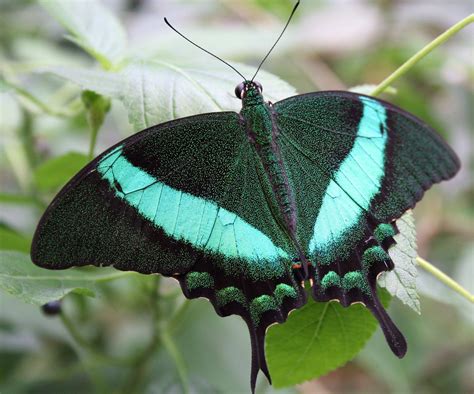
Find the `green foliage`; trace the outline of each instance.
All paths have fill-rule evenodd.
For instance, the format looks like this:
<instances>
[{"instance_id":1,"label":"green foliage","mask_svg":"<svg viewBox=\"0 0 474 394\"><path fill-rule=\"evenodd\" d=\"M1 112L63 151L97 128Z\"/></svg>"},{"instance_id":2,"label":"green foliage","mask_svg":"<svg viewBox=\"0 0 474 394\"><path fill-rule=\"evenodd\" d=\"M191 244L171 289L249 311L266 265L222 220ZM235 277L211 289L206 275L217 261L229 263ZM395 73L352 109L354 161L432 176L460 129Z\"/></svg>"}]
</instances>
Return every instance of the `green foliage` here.
<instances>
[{"instance_id":1,"label":"green foliage","mask_svg":"<svg viewBox=\"0 0 474 394\"><path fill-rule=\"evenodd\" d=\"M0 226L0 250L11 250L23 252L28 253L30 249L30 240L26 237L8 227L4 226Z\"/></svg>"},{"instance_id":2,"label":"green foliage","mask_svg":"<svg viewBox=\"0 0 474 394\"><path fill-rule=\"evenodd\" d=\"M127 110L129 121L136 131L170 120L201 113L229 110L239 111L241 103L231 93L238 82L238 77L230 70L223 68L219 63L207 65L177 65L155 60L143 60L138 62L132 61L119 71L112 73L100 70L80 69L57 67L45 69L50 73L77 84L86 90L121 101ZM265 94L270 100L275 101L295 94L295 89L277 77L263 71L259 75L259 79L267 88ZM250 75L254 68L238 64L234 64L246 75Z\"/></svg>"},{"instance_id":3,"label":"green foliage","mask_svg":"<svg viewBox=\"0 0 474 394\"><path fill-rule=\"evenodd\" d=\"M35 170L34 177L36 185L41 191L47 191L56 190L63 185L87 163L88 159L85 155L75 152L70 152L63 155L55 157L44 162Z\"/></svg>"},{"instance_id":4,"label":"green foliage","mask_svg":"<svg viewBox=\"0 0 474 394\"><path fill-rule=\"evenodd\" d=\"M117 272L112 269L93 269L89 270L77 269L73 269L65 271L53 271L40 268L31 263L29 255L22 253L10 251L0 251L0 289L15 296L27 303L40 305L63 298L66 295L72 292L78 294L90 296L95 296L97 289L96 287L97 283L106 281L131 274Z\"/></svg>"},{"instance_id":5,"label":"green foliage","mask_svg":"<svg viewBox=\"0 0 474 394\"><path fill-rule=\"evenodd\" d=\"M8 193L0 193L0 203L5 204L12 204L17 205L30 204L34 203L34 199L31 197L23 195L12 194Z\"/></svg>"},{"instance_id":6,"label":"green foliage","mask_svg":"<svg viewBox=\"0 0 474 394\"><path fill-rule=\"evenodd\" d=\"M368 310L362 304L355 304L347 308L342 307L338 302L319 303L309 299L306 305L298 310L293 311L285 324L272 326L267 334L266 347L267 360L275 387L283 387L297 384L324 375L348 362L361 350L378 326L377 322ZM386 306L390 298L386 292L381 292L381 300Z\"/></svg>"},{"instance_id":7,"label":"green foliage","mask_svg":"<svg viewBox=\"0 0 474 394\"><path fill-rule=\"evenodd\" d=\"M41 0L40 3L51 15L68 30L70 34L67 38L78 45L92 56L98 60L105 69L110 69L118 65L123 59L125 54L126 44L125 32L121 24L112 13L111 13L98 1L91 2L79 1L74 1L66 2L59 0Z\"/></svg>"}]
</instances>

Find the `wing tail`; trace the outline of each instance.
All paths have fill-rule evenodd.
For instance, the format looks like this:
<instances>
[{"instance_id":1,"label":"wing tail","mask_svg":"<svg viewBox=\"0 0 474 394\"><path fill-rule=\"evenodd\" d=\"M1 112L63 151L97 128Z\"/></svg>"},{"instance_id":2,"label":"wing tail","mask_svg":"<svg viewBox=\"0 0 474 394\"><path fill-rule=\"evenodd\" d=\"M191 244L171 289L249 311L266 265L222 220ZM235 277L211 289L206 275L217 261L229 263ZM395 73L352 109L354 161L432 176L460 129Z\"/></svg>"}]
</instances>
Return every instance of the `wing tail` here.
<instances>
[{"instance_id":1,"label":"wing tail","mask_svg":"<svg viewBox=\"0 0 474 394\"><path fill-rule=\"evenodd\" d=\"M374 295L372 303L368 303L367 306L374 316L378 321L381 327L387 342L390 348L395 355L400 358L404 357L407 351L407 343L403 335L391 319L377 297Z\"/></svg>"},{"instance_id":2,"label":"wing tail","mask_svg":"<svg viewBox=\"0 0 474 394\"><path fill-rule=\"evenodd\" d=\"M265 333L257 329L251 324L249 324L249 328L251 341L251 348L252 352L251 359L251 374L250 379L251 389L252 393L255 393L255 390L258 372L261 370L267 378L270 385L271 383L271 378L266 361L265 354L264 346L265 342Z\"/></svg>"}]
</instances>

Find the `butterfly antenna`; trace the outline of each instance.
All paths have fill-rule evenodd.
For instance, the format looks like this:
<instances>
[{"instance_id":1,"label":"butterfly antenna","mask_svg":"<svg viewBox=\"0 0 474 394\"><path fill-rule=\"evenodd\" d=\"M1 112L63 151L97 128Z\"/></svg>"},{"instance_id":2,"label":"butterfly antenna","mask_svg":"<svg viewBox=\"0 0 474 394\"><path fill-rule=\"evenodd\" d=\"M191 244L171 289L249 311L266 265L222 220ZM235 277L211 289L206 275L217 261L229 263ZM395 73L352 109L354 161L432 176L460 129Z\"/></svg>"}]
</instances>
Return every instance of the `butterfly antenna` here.
<instances>
[{"instance_id":1,"label":"butterfly antenna","mask_svg":"<svg viewBox=\"0 0 474 394\"><path fill-rule=\"evenodd\" d=\"M229 63L197 44L189 39L180 32L174 27L169 22L165 16L164 20L167 25L180 36L193 45L198 48L217 59L228 66L236 72L245 81L247 80L236 68Z\"/></svg>"},{"instance_id":2,"label":"butterfly antenna","mask_svg":"<svg viewBox=\"0 0 474 394\"><path fill-rule=\"evenodd\" d=\"M279 41L283 35L289 24L294 14L300 3L300 0L298 0L293 9L289 17L287 22L284 27L281 33L275 42L261 62L258 67L254 75L251 80L252 81L254 80L259 71L261 67L268 57Z\"/></svg>"}]
</instances>

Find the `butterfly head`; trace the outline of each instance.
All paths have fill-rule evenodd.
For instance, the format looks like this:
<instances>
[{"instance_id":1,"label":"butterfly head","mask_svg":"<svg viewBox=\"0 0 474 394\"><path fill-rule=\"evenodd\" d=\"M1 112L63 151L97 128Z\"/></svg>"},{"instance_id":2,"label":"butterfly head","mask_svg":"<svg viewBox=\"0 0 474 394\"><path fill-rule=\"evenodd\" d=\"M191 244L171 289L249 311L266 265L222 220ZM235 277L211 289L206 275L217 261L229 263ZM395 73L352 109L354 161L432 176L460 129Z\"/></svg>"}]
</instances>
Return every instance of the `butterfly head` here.
<instances>
[{"instance_id":1,"label":"butterfly head","mask_svg":"<svg viewBox=\"0 0 474 394\"><path fill-rule=\"evenodd\" d=\"M262 94L263 88L261 84L257 81L249 81L247 80L237 85L235 89L235 93L236 97L248 103L253 102L258 103L263 102L263 98Z\"/></svg>"}]
</instances>

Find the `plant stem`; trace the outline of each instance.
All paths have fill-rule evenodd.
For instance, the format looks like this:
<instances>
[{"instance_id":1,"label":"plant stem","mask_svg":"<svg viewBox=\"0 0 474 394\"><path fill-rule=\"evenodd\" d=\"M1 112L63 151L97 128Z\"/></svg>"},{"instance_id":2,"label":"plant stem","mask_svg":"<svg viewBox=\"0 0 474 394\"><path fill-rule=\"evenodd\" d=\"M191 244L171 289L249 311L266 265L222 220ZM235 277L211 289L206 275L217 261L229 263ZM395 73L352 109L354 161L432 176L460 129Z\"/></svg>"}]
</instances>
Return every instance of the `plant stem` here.
<instances>
[{"instance_id":1,"label":"plant stem","mask_svg":"<svg viewBox=\"0 0 474 394\"><path fill-rule=\"evenodd\" d=\"M19 96L33 104L45 113L52 116L63 117L70 117L75 115L78 111L57 109L50 107L38 98L26 90L19 86L9 81L4 80L3 82L9 87L15 91Z\"/></svg>"},{"instance_id":2,"label":"plant stem","mask_svg":"<svg viewBox=\"0 0 474 394\"><path fill-rule=\"evenodd\" d=\"M38 158L35 149L35 142L33 134L33 119L30 113L26 111L23 111L23 122L22 126L19 131L20 138L28 163L30 169L33 170L36 166L38 162Z\"/></svg>"},{"instance_id":3,"label":"plant stem","mask_svg":"<svg viewBox=\"0 0 474 394\"><path fill-rule=\"evenodd\" d=\"M161 314L159 302L159 290L161 278L160 276L156 276L153 285L150 290L150 301L153 315L152 318L152 337L148 345L144 349L134 360L134 367L125 383L121 392L125 394L139 392L140 385L145 375L149 363L153 356L158 350L162 342L160 330L160 320Z\"/></svg>"},{"instance_id":4,"label":"plant stem","mask_svg":"<svg viewBox=\"0 0 474 394\"><path fill-rule=\"evenodd\" d=\"M96 372L95 368L90 366L84 354L81 350L87 352L91 352L93 349L91 345L85 340L77 330L75 326L68 316L65 315L63 310L60 315L61 320L63 324L75 342L79 349L75 351L85 370L89 375L91 380L95 387L98 392L103 393L107 392L104 382L101 375Z\"/></svg>"},{"instance_id":5,"label":"plant stem","mask_svg":"<svg viewBox=\"0 0 474 394\"><path fill-rule=\"evenodd\" d=\"M175 363L184 394L189 394L189 388L187 374L187 369L184 360L175 343L172 339L167 329L164 329L161 333L161 339L164 346Z\"/></svg>"},{"instance_id":6,"label":"plant stem","mask_svg":"<svg viewBox=\"0 0 474 394\"><path fill-rule=\"evenodd\" d=\"M94 157L94 152L97 140L97 136L99 131L99 128L93 126L89 126L91 127L91 136L89 144L88 155L88 160L91 161Z\"/></svg>"},{"instance_id":7,"label":"plant stem","mask_svg":"<svg viewBox=\"0 0 474 394\"><path fill-rule=\"evenodd\" d=\"M474 296L469 291L464 288L458 283L444 273L442 271L435 267L427 261L420 257L417 257L417 262L420 267L434 276L440 281L457 292L465 298L472 303L474 303Z\"/></svg>"},{"instance_id":8,"label":"plant stem","mask_svg":"<svg viewBox=\"0 0 474 394\"><path fill-rule=\"evenodd\" d=\"M97 351L95 346L83 337L76 328L75 324L72 321L63 311L60 315L61 320L64 326L78 347L85 352L86 352L96 359L98 361L107 364L127 366L130 363L125 359L121 359L108 356Z\"/></svg>"},{"instance_id":9,"label":"plant stem","mask_svg":"<svg viewBox=\"0 0 474 394\"><path fill-rule=\"evenodd\" d=\"M188 309L190 305L190 300L186 299L182 301L182 303L169 321L167 327L168 332L172 334L180 325L182 323L183 317Z\"/></svg>"},{"instance_id":10,"label":"plant stem","mask_svg":"<svg viewBox=\"0 0 474 394\"><path fill-rule=\"evenodd\" d=\"M474 22L474 14L470 15L454 25L428 44L408 60L394 72L386 78L371 92L370 96L376 96L381 93L409 70L417 63L432 51L469 24Z\"/></svg>"},{"instance_id":11,"label":"plant stem","mask_svg":"<svg viewBox=\"0 0 474 394\"><path fill-rule=\"evenodd\" d=\"M77 345L84 349L89 349L91 346L82 336L77 330L74 324L67 315L63 312L61 312L60 317L63 324Z\"/></svg>"}]
</instances>

